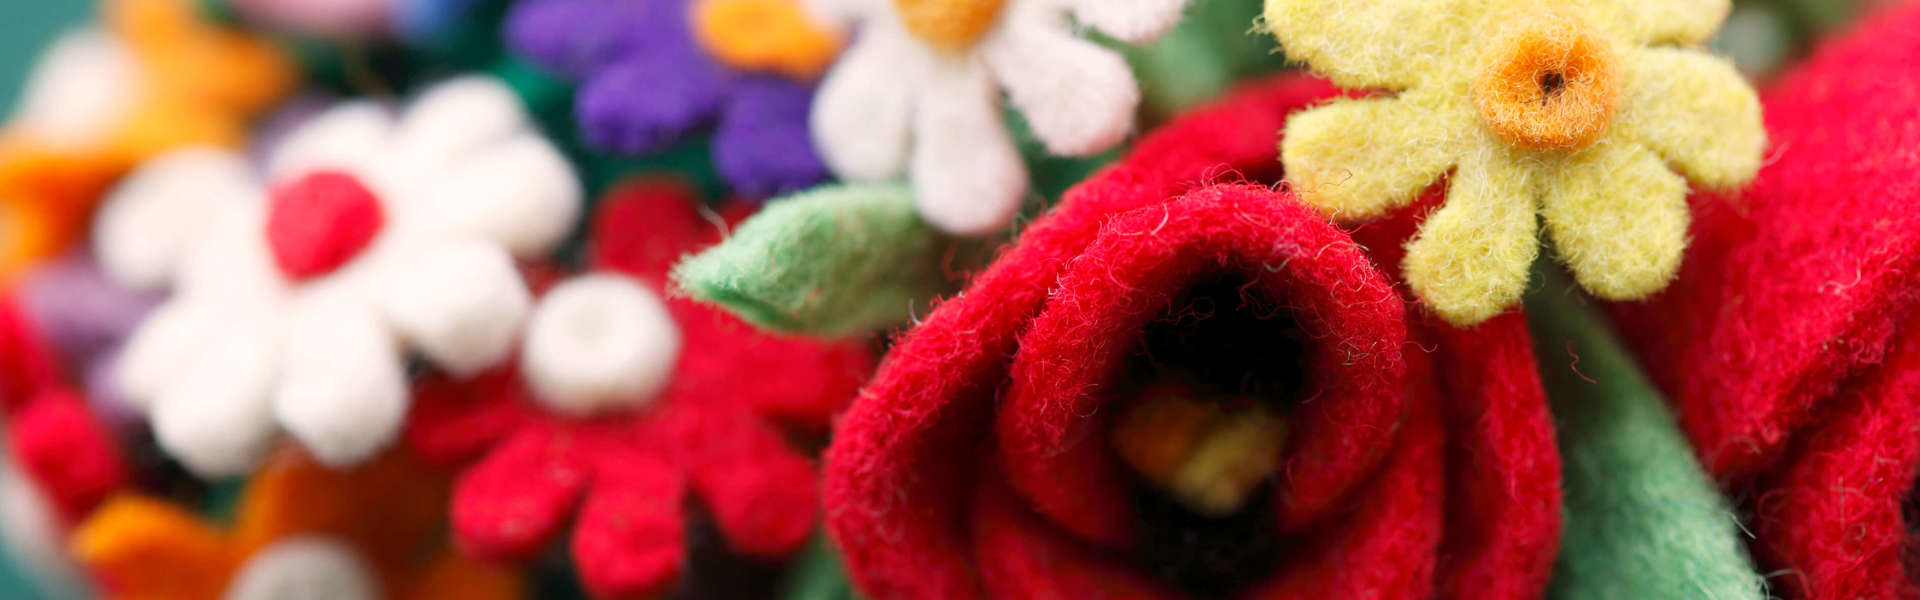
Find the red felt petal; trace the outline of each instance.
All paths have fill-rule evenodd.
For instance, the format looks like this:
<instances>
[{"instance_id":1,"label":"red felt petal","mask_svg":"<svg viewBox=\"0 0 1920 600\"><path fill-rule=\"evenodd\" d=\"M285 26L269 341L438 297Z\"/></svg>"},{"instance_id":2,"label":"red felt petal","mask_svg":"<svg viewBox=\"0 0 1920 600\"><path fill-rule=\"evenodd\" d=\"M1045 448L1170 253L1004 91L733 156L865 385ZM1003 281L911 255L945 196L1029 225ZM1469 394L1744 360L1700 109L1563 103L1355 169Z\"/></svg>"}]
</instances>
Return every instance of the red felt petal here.
<instances>
[{"instance_id":1,"label":"red felt petal","mask_svg":"<svg viewBox=\"0 0 1920 600\"><path fill-rule=\"evenodd\" d=\"M408 447L424 460L437 465L454 465L473 460L517 430L532 425L536 416L530 412L523 388L512 363L505 365L463 381L441 373L430 374L415 384L412 403L404 434Z\"/></svg>"},{"instance_id":2,"label":"red felt petal","mask_svg":"<svg viewBox=\"0 0 1920 600\"><path fill-rule=\"evenodd\" d=\"M971 483L990 425L990 412L1025 324L1040 309L1059 274L1096 235L1107 218L1133 208L1155 204L1209 181L1233 178L1237 172L1270 173L1278 170L1276 139L1287 113L1336 93L1326 82L1290 75L1249 86L1214 105L1185 116L1143 140L1126 158L1068 193L1060 206L1028 228L1019 242L974 281L966 295L940 304L925 323L908 333L883 362L879 372L842 419L826 467L828 523L857 585L871 597L961 598L981 596L966 530Z\"/></svg>"},{"instance_id":3,"label":"red felt petal","mask_svg":"<svg viewBox=\"0 0 1920 600\"><path fill-rule=\"evenodd\" d=\"M664 289L670 270L683 256L720 240L721 224L700 213L700 200L688 187L676 181L661 179L644 179L622 185L609 192L597 210L591 233L590 262L595 268L620 271L647 281L656 289Z\"/></svg>"},{"instance_id":4,"label":"red felt petal","mask_svg":"<svg viewBox=\"0 0 1920 600\"><path fill-rule=\"evenodd\" d=\"M1198 190L1165 205L1138 209L1113 219L1058 282L1052 297L1022 339L998 427L1003 468L1014 486L1043 514L1085 538L1116 546L1128 545L1131 512L1118 468L1098 426L1104 404L1115 399L1102 391L1121 387L1122 372L1148 322L1162 317L1172 301L1200 278L1228 271L1246 278L1246 301L1273 308L1274 318L1294 320L1310 343L1304 402L1294 407L1280 496L1282 522L1297 526L1322 513L1362 479L1390 446L1401 411L1405 366L1401 354L1406 334L1401 299L1350 238L1288 194L1256 186L1220 186Z\"/></svg>"},{"instance_id":5,"label":"red felt petal","mask_svg":"<svg viewBox=\"0 0 1920 600\"><path fill-rule=\"evenodd\" d=\"M95 418L82 398L72 390L55 390L40 394L8 422L8 443L13 456L53 502L70 523L83 517L127 482L127 468L110 432Z\"/></svg>"},{"instance_id":6,"label":"red felt petal","mask_svg":"<svg viewBox=\"0 0 1920 600\"><path fill-rule=\"evenodd\" d=\"M1151 579L1141 576L1137 570L1075 540L1063 532L1051 529L1046 522L1026 510L1016 495L992 473L987 473L977 491L972 522L982 579L989 596L996 598L1083 598L1153 600L1178 600L1183 596Z\"/></svg>"},{"instance_id":7,"label":"red felt petal","mask_svg":"<svg viewBox=\"0 0 1920 600\"><path fill-rule=\"evenodd\" d=\"M1899 324L1920 305L1920 156L1910 149L1920 146L1920 71L1912 63L1920 50L1920 5L1908 4L1871 17L1852 33L1825 44L1807 63L1777 81L1764 100L1773 153L1754 184L1736 198L1696 197L1692 245L1676 284L1647 304L1620 307L1624 332L1643 354L1644 364L1676 401L1680 420L1713 474L1726 480L1754 475L1780 456L1793 431L1818 417L1820 403L1887 356Z\"/></svg>"},{"instance_id":8,"label":"red felt petal","mask_svg":"<svg viewBox=\"0 0 1920 600\"><path fill-rule=\"evenodd\" d=\"M1920 597L1920 587L1907 573L1913 535L1902 510L1913 494L1915 476L1920 474L1920 395L1920 319L1909 319L1894 357L1836 401L1841 406L1820 422L1759 493L1755 522L1760 552L1788 573L1772 580L1793 592L1792 598L1824 599Z\"/></svg>"},{"instance_id":9,"label":"red felt petal","mask_svg":"<svg viewBox=\"0 0 1920 600\"><path fill-rule=\"evenodd\" d=\"M1354 512L1341 518L1332 518L1307 533L1311 542L1295 548L1274 578L1245 597L1255 600L1354 598L1408 599L1432 596L1437 552L1444 527L1444 507L1449 500L1445 488L1445 450L1447 439L1434 390L1427 383L1433 376L1432 365L1425 355L1408 354L1409 379L1406 417L1394 448L1380 471L1348 506Z\"/></svg>"},{"instance_id":10,"label":"red felt petal","mask_svg":"<svg viewBox=\"0 0 1920 600\"><path fill-rule=\"evenodd\" d=\"M743 404L777 423L824 433L832 418L854 397L875 363L871 350L862 342L824 342L810 339L770 335L718 309L682 298L668 301L686 341L674 380L674 390L688 394L694 401Z\"/></svg>"},{"instance_id":11,"label":"red felt petal","mask_svg":"<svg viewBox=\"0 0 1920 600\"><path fill-rule=\"evenodd\" d=\"M597 598L656 598L671 590L679 579L684 551L682 509L686 485L675 466L660 456L638 452L609 452L597 456L593 489L582 506L572 542L572 554L583 585Z\"/></svg>"},{"instance_id":12,"label":"red felt petal","mask_svg":"<svg viewBox=\"0 0 1920 600\"><path fill-rule=\"evenodd\" d=\"M782 558L801 547L812 533L818 506L814 464L789 448L779 432L758 421L741 407L708 406L693 410L676 410L661 416L656 433L675 445L681 468L691 475L693 485L732 550L751 557Z\"/></svg>"},{"instance_id":13,"label":"red felt petal","mask_svg":"<svg viewBox=\"0 0 1920 600\"><path fill-rule=\"evenodd\" d=\"M580 447L579 440L547 428L529 427L520 431L458 477L450 506L453 534L466 553L489 560L524 560L539 552L558 534L592 475L582 456L592 450Z\"/></svg>"},{"instance_id":14,"label":"red felt petal","mask_svg":"<svg viewBox=\"0 0 1920 600\"><path fill-rule=\"evenodd\" d=\"M12 294L0 295L0 409L9 412L18 410L41 391L57 385L60 380L60 372L51 349L40 335L27 314Z\"/></svg>"}]
</instances>

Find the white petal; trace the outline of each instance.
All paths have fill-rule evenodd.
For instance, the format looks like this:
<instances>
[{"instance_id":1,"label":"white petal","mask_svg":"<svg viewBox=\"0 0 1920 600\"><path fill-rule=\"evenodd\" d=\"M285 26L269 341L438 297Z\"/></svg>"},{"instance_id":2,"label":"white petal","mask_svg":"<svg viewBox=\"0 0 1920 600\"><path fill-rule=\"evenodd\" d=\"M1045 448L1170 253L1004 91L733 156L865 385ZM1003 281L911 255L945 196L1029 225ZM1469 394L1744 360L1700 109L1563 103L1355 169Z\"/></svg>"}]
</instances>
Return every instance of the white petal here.
<instances>
[{"instance_id":1,"label":"white petal","mask_svg":"<svg viewBox=\"0 0 1920 600\"><path fill-rule=\"evenodd\" d=\"M891 0L800 0L801 6L814 21L827 27L838 28L848 27L862 20L882 17L887 7L882 4Z\"/></svg>"},{"instance_id":2,"label":"white petal","mask_svg":"<svg viewBox=\"0 0 1920 600\"><path fill-rule=\"evenodd\" d=\"M1033 133L1053 155L1085 156L1101 152L1120 142L1131 128L1141 94L1127 64L1118 53L1042 23L1017 20L999 28L982 45L983 58L1006 88L1013 105L1029 120Z\"/></svg>"},{"instance_id":3,"label":"white petal","mask_svg":"<svg viewBox=\"0 0 1920 600\"><path fill-rule=\"evenodd\" d=\"M223 600L375 600L381 597L379 581L373 569L349 546L330 539L308 536L278 541L254 554L234 577L223 595Z\"/></svg>"},{"instance_id":4,"label":"white petal","mask_svg":"<svg viewBox=\"0 0 1920 600\"><path fill-rule=\"evenodd\" d=\"M393 153L397 160L414 165L444 165L462 154L527 129L528 119L516 94L499 80L488 76L465 76L435 85L411 103L398 126Z\"/></svg>"},{"instance_id":5,"label":"white petal","mask_svg":"<svg viewBox=\"0 0 1920 600\"><path fill-rule=\"evenodd\" d=\"M379 304L382 313L407 341L439 366L458 375L471 375L501 362L509 356L513 342L530 307L531 298L510 257L498 246L468 240L394 257L392 263L384 266Z\"/></svg>"},{"instance_id":6,"label":"white petal","mask_svg":"<svg viewBox=\"0 0 1920 600\"><path fill-rule=\"evenodd\" d=\"M334 107L290 133L274 151L270 164L268 181L276 183L319 169L334 169L355 172L365 170L383 156L393 127L393 120L388 110L375 102L362 100L350 102Z\"/></svg>"},{"instance_id":7,"label":"white petal","mask_svg":"<svg viewBox=\"0 0 1920 600\"><path fill-rule=\"evenodd\" d=\"M682 342L679 330L663 302L652 292L624 276L599 274L579 277L560 284L546 294L530 318L523 356L523 369L542 403L564 414L586 414L609 408L646 406L668 384L674 371Z\"/></svg>"},{"instance_id":8,"label":"white petal","mask_svg":"<svg viewBox=\"0 0 1920 600\"><path fill-rule=\"evenodd\" d=\"M404 418L407 396L401 357L391 334L380 325L371 307L335 298L308 298L295 309L286 344L284 371L274 389L273 412L282 425L323 464L335 467L352 466L374 456L394 439Z\"/></svg>"},{"instance_id":9,"label":"white petal","mask_svg":"<svg viewBox=\"0 0 1920 600\"><path fill-rule=\"evenodd\" d=\"M65 32L46 49L25 82L9 125L35 136L37 140L64 147L83 146L102 142L116 128L120 126L140 95L137 91L143 83L142 67L129 47L117 37L99 28L85 28Z\"/></svg>"},{"instance_id":10,"label":"white petal","mask_svg":"<svg viewBox=\"0 0 1920 600\"><path fill-rule=\"evenodd\" d=\"M289 284L273 260L265 233L266 207L264 202L250 201L227 205L221 213L213 217L202 233L203 238L190 250L175 277L173 291L175 298L206 296L216 298L220 303L266 306L278 301Z\"/></svg>"},{"instance_id":11,"label":"white petal","mask_svg":"<svg viewBox=\"0 0 1920 600\"><path fill-rule=\"evenodd\" d=\"M268 402L280 352L279 331L275 322L259 315L218 314L213 317L219 324L207 326L217 331L200 351L177 359L181 371L167 384L164 392L152 400L149 416L159 445L189 469L202 477L213 478L245 474L267 453L276 435Z\"/></svg>"},{"instance_id":12,"label":"white petal","mask_svg":"<svg viewBox=\"0 0 1920 600\"><path fill-rule=\"evenodd\" d=\"M971 62L961 65L948 64L934 70L932 78L919 94L914 126L916 136L912 160L912 177L918 209L928 223L946 232L963 235L985 234L1004 230L1018 210L1027 185L1026 169L1001 119L997 95L982 64Z\"/></svg>"},{"instance_id":13,"label":"white petal","mask_svg":"<svg viewBox=\"0 0 1920 600\"><path fill-rule=\"evenodd\" d=\"M924 61L914 60L927 52L896 25L877 23L865 27L856 43L846 51L821 82L810 117L810 128L824 162L844 179L866 181L896 179L906 164L914 86Z\"/></svg>"},{"instance_id":14,"label":"white petal","mask_svg":"<svg viewBox=\"0 0 1920 600\"><path fill-rule=\"evenodd\" d=\"M573 229L583 202L583 191L568 161L549 143L535 134L517 135L477 156L461 162L435 186L423 191L426 201L405 210L421 210L417 220L431 227L502 244L515 256L533 258L545 255Z\"/></svg>"},{"instance_id":15,"label":"white petal","mask_svg":"<svg viewBox=\"0 0 1920 600\"><path fill-rule=\"evenodd\" d=\"M193 248L204 240L207 224L232 207L258 201L262 193L244 158L231 152L208 148L194 148L175 151L146 163L115 188L104 202L96 221L93 246L103 269L120 284L140 289L157 289L171 283Z\"/></svg>"},{"instance_id":16,"label":"white petal","mask_svg":"<svg viewBox=\"0 0 1920 600\"><path fill-rule=\"evenodd\" d=\"M122 349L116 375L123 391L136 406L146 408L192 366L215 340L222 325L218 308L213 304L176 299L161 306L148 315L132 333Z\"/></svg>"},{"instance_id":17,"label":"white petal","mask_svg":"<svg viewBox=\"0 0 1920 600\"><path fill-rule=\"evenodd\" d=\"M59 587L56 596L83 597L79 592L84 586L84 579L66 550L67 531L61 524L63 520L37 483L29 478L18 466L8 460L0 465L0 541L9 558L34 574L40 583Z\"/></svg>"},{"instance_id":18,"label":"white petal","mask_svg":"<svg viewBox=\"0 0 1920 600\"><path fill-rule=\"evenodd\" d=\"M1080 23L1090 26L1119 40L1134 44L1148 43L1157 39L1179 23L1189 0L1073 0L1074 15Z\"/></svg>"}]
</instances>

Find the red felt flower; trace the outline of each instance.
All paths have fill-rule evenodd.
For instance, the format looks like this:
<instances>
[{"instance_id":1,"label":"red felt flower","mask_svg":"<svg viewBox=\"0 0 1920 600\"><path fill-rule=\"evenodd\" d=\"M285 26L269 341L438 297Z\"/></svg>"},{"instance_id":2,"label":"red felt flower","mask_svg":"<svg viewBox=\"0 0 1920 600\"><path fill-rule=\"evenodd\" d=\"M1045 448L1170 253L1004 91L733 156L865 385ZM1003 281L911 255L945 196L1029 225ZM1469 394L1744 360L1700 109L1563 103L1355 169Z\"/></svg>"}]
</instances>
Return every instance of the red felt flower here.
<instances>
[{"instance_id":1,"label":"red felt flower","mask_svg":"<svg viewBox=\"0 0 1920 600\"><path fill-rule=\"evenodd\" d=\"M1771 580L1798 598L1881 598L1920 595L1907 565L1917 548L1902 509L1912 497L1920 460L1920 263L1920 85L1920 35L1920 5L1909 4L1869 19L1852 32L1825 44L1805 65L1781 78L1763 98L1774 154L1751 188L1738 198L1695 197L1694 243L1675 287L1645 305L1621 306L1615 312L1649 370L1674 399L1684 428L1712 473L1749 500L1758 557L1783 574Z\"/></svg>"},{"instance_id":2,"label":"red felt flower","mask_svg":"<svg viewBox=\"0 0 1920 600\"><path fill-rule=\"evenodd\" d=\"M645 404L591 414L556 408L555 398L543 397L528 365L505 367L464 382L432 377L420 385L407 436L410 446L433 461L450 462L478 459L458 477L452 503L453 534L466 551L490 559L525 560L558 537L565 522L574 521L571 550L582 581L598 597L651 596L673 588L684 559L683 530L694 498L711 518L732 550L751 557L782 557L800 547L811 534L817 505L814 463L787 443L782 427L823 433L831 417L852 397L872 365L871 351L859 343L827 343L769 336L715 309L664 294L668 270L680 257L718 240L721 229L698 214L694 198L676 184L644 183L617 190L601 206L592 234L590 277L616 276L659 294L680 340L677 357ZM551 301L567 283L546 294Z\"/></svg>"},{"instance_id":3,"label":"red felt flower","mask_svg":"<svg viewBox=\"0 0 1920 600\"><path fill-rule=\"evenodd\" d=\"M945 302L899 342L839 425L826 463L828 524L856 584L872 598L1178 598L1196 595L1259 598L1322 597L1532 597L1542 592L1559 531L1559 463L1523 320L1509 314L1467 331L1407 322L1406 302L1357 243L1282 190L1215 180L1278 180L1275 139L1286 114L1334 93L1322 82L1288 75L1244 89L1147 137L1129 157L1074 189L958 297ZM1125 426L1160 372L1185 372L1205 387L1241 390L1283 414L1289 432L1265 490L1233 514L1200 516L1164 500L1124 448ZM1411 215L1369 233L1413 230Z\"/></svg>"},{"instance_id":4,"label":"red felt flower","mask_svg":"<svg viewBox=\"0 0 1920 600\"><path fill-rule=\"evenodd\" d=\"M72 525L127 482L127 467L109 429L93 413L84 399L66 380L52 350L11 295L0 295L0 413L5 417L7 451L57 512L61 530Z\"/></svg>"}]
</instances>

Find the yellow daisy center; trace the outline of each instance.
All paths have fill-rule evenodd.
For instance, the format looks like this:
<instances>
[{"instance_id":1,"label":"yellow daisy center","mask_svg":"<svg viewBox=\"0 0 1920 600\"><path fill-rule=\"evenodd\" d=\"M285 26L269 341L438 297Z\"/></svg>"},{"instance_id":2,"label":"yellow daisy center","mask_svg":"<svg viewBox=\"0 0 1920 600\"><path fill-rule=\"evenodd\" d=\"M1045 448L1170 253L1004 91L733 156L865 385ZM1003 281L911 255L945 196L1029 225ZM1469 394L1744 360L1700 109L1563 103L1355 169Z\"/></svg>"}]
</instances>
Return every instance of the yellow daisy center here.
<instances>
[{"instance_id":1,"label":"yellow daisy center","mask_svg":"<svg viewBox=\"0 0 1920 600\"><path fill-rule=\"evenodd\" d=\"M719 61L742 70L768 70L803 79L815 78L832 61L839 49L836 36L813 25L795 0L705 0L695 7L694 32L702 47Z\"/></svg>"},{"instance_id":2,"label":"yellow daisy center","mask_svg":"<svg viewBox=\"0 0 1920 600\"><path fill-rule=\"evenodd\" d=\"M1538 10L1504 22L1482 51L1471 91L1483 122L1507 143L1533 150L1578 150L1597 140L1614 118L1620 101L1617 60L1608 42L1599 31L1564 11Z\"/></svg>"},{"instance_id":3,"label":"yellow daisy center","mask_svg":"<svg viewBox=\"0 0 1920 600\"><path fill-rule=\"evenodd\" d=\"M931 46L951 52L963 51L969 48L988 32L997 20L1006 0L893 0L905 28L911 33Z\"/></svg>"}]
</instances>

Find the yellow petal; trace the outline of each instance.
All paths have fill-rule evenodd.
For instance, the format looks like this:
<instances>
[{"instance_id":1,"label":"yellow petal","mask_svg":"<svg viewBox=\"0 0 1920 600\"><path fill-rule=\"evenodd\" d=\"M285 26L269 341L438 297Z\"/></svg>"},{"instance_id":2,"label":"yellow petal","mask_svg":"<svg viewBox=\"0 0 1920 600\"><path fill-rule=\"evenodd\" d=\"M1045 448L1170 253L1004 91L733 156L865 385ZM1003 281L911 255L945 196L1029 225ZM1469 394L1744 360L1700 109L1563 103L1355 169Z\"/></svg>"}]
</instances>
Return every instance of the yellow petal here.
<instances>
[{"instance_id":1,"label":"yellow petal","mask_svg":"<svg viewBox=\"0 0 1920 600\"><path fill-rule=\"evenodd\" d=\"M1702 43L1712 37L1730 12L1731 0L1588 0L1588 5L1601 25L1618 37L1635 45L1658 44L1693 45Z\"/></svg>"},{"instance_id":2,"label":"yellow petal","mask_svg":"<svg viewBox=\"0 0 1920 600\"><path fill-rule=\"evenodd\" d=\"M1766 138L1758 96L1728 61L1697 51L1672 48L1648 48L1625 51L1622 62L1623 106L1616 125L1627 138L1649 147L1695 182L1710 188L1735 188L1751 180L1762 162Z\"/></svg>"},{"instance_id":3,"label":"yellow petal","mask_svg":"<svg viewBox=\"0 0 1920 600\"><path fill-rule=\"evenodd\" d=\"M1496 2L1491 0L1267 0L1264 12L1265 25L1275 35L1288 59L1304 62L1342 87L1403 90L1422 82L1444 78L1449 70L1456 79L1473 64L1473 39L1480 34L1480 20Z\"/></svg>"},{"instance_id":4,"label":"yellow petal","mask_svg":"<svg viewBox=\"0 0 1920 600\"><path fill-rule=\"evenodd\" d=\"M1344 220L1372 218L1406 205L1440 177L1465 150L1473 116L1470 107L1463 102L1449 102L1423 89L1394 98L1342 100L1290 116L1280 147L1288 182L1303 200L1327 214Z\"/></svg>"},{"instance_id":5,"label":"yellow petal","mask_svg":"<svg viewBox=\"0 0 1920 600\"><path fill-rule=\"evenodd\" d=\"M1665 287L1676 275L1687 240L1688 211L1686 182L1670 171L1648 148L1616 140L1606 140L1568 159L1555 177L1543 182L1542 215L1558 256L1584 288L1603 299L1621 301L1641 299Z\"/></svg>"},{"instance_id":6,"label":"yellow petal","mask_svg":"<svg viewBox=\"0 0 1920 600\"><path fill-rule=\"evenodd\" d=\"M1503 155L1474 158L1462 163L1451 181L1445 205L1427 218L1415 239L1409 243L1403 265L1404 275L1416 296L1440 317L1458 326L1471 326L1498 314L1519 301L1527 283L1530 265L1538 254L1535 208L1531 193L1533 174L1517 161Z\"/></svg>"}]
</instances>

